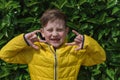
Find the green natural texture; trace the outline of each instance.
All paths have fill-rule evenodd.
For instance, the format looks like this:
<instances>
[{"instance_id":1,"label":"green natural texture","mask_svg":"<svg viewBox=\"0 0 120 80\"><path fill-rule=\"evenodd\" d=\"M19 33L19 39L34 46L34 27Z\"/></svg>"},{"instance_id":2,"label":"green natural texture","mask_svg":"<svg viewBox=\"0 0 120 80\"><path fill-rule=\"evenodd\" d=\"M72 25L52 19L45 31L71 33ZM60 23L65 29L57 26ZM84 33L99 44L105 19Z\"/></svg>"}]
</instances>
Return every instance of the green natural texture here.
<instances>
[{"instance_id":1,"label":"green natural texture","mask_svg":"<svg viewBox=\"0 0 120 80\"><path fill-rule=\"evenodd\" d=\"M41 27L39 19L44 11L49 8L57 8L64 12L68 17L67 25L70 27L70 30L74 29L78 31L78 32L82 34L86 34L91 36L99 42L101 46L105 49L107 55L107 59L104 63L94 66L90 67L86 67L82 66L81 71L78 76L78 80L120 80L120 0L0 0L0 48L1 48L11 39L17 35L21 34L22 33L26 33L32 31ZM27 65L10 64L0 60L0 80L30 80L29 73L28 75ZM71 32L69 32L69 36L70 40L71 41L75 35Z\"/></svg>"}]
</instances>

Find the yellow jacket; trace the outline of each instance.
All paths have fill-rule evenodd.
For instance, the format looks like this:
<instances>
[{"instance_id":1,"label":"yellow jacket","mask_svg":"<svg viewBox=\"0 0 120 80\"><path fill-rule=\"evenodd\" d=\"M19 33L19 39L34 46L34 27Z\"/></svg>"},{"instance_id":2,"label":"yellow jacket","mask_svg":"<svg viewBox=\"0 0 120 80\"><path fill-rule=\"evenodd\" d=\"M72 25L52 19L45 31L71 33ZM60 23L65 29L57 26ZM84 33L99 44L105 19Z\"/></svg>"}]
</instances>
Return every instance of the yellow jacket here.
<instances>
[{"instance_id":1,"label":"yellow jacket","mask_svg":"<svg viewBox=\"0 0 120 80\"><path fill-rule=\"evenodd\" d=\"M30 72L31 80L77 80L77 76L81 65L87 66L91 66L93 65L102 63L106 58L105 52L95 40L88 36L84 35L84 40L83 49L76 51L75 52L75 48L78 46L67 46L63 44L59 49L54 50L53 47L45 43L38 43L37 41L36 45L37 45L41 48L38 50L36 50L27 45L23 37L23 34L21 34L13 39L9 42L1 49L0 54L0 58L7 62L11 63L28 64L29 72Z\"/></svg>"}]
</instances>

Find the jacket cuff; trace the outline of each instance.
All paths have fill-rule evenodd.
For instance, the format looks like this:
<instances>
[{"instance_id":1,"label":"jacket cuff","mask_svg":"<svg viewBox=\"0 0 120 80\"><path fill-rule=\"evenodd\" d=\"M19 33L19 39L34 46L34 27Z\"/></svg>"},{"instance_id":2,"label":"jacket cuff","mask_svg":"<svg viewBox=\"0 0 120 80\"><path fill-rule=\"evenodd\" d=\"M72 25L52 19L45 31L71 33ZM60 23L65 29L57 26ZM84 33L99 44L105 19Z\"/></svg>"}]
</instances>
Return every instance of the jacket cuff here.
<instances>
[{"instance_id":1,"label":"jacket cuff","mask_svg":"<svg viewBox=\"0 0 120 80\"><path fill-rule=\"evenodd\" d=\"M26 40L25 35L25 33L23 36L24 40L28 46L30 46L29 42Z\"/></svg>"},{"instance_id":2,"label":"jacket cuff","mask_svg":"<svg viewBox=\"0 0 120 80\"><path fill-rule=\"evenodd\" d=\"M82 46L81 49L83 49L85 37L83 34Z\"/></svg>"}]
</instances>

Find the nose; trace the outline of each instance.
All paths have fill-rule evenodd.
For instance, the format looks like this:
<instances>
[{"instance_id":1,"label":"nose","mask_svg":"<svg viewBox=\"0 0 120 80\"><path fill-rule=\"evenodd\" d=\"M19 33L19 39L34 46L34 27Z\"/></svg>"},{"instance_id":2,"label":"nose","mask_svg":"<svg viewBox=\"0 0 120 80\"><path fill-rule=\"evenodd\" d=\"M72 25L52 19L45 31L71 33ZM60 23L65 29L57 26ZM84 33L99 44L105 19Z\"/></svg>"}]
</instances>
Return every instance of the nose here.
<instances>
[{"instance_id":1,"label":"nose","mask_svg":"<svg viewBox=\"0 0 120 80\"><path fill-rule=\"evenodd\" d=\"M57 36L58 34L58 32L57 31L53 31L52 34L52 36Z\"/></svg>"}]
</instances>

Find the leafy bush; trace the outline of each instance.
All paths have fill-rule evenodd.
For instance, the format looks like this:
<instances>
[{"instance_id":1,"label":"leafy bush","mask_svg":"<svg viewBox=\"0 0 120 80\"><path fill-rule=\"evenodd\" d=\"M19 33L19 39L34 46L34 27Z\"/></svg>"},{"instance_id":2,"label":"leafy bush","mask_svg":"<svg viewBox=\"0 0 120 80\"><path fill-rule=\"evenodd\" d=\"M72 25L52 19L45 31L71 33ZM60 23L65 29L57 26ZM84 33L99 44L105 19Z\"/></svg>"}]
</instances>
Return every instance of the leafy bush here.
<instances>
[{"instance_id":1,"label":"leafy bush","mask_svg":"<svg viewBox=\"0 0 120 80\"><path fill-rule=\"evenodd\" d=\"M0 48L1 48L11 39L15 36L22 33L26 33L40 28L41 26L39 22L39 19L42 14L46 9L51 8L57 8L64 12L68 17L67 25L70 27L70 30L74 29L78 31L79 33L84 34L91 36L99 42L101 46L105 49L107 55L107 59L105 63L90 67L82 67L78 76L78 80L120 80L120 60L119 62L120 56L120 1L118 0L0 0ZM25 65L9 64L1 60L0 61L0 80L30 80L29 73L28 75L27 65ZM70 41L73 39L74 35L71 31L69 34Z\"/></svg>"}]
</instances>

